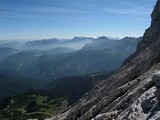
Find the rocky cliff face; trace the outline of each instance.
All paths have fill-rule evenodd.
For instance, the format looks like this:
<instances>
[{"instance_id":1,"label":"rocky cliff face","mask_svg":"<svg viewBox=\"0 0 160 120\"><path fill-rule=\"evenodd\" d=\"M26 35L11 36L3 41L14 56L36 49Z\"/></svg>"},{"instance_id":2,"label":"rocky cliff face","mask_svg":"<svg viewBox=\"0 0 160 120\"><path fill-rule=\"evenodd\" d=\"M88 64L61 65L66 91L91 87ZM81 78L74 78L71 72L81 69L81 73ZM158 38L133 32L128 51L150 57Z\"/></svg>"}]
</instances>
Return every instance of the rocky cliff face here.
<instances>
[{"instance_id":1,"label":"rocky cliff face","mask_svg":"<svg viewBox=\"0 0 160 120\"><path fill-rule=\"evenodd\" d=\"M126 120L124 119L131 120L158 120L160 117L160 103L159 105L160 97L160 0L158 0L154 10L152 14L152 22L150 28L146 30L142 42L138 44L137 52L129 58L126 61L123 67L115 74L108 79L102 82L98 85L89 93L88 93L74 105L68 109L68 110L61 114L52 118L52 120L111 120L115 119L118 120Z\"/></svg>"}]
</instances>

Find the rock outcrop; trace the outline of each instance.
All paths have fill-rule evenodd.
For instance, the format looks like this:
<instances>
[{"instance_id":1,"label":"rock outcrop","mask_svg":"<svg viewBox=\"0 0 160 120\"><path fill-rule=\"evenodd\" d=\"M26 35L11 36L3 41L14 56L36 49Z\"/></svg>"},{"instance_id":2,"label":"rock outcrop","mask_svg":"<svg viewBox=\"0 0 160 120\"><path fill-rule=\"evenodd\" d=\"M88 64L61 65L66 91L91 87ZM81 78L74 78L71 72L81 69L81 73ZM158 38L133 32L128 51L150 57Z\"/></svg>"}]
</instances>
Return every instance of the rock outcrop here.
<instances>
[{"instance_id":1,"label":"rock outcrop","mask_svg":"<svg viewBox=\"0 0 160 120\"><path fill-rule=\"evenodd\" d=\"M106 80L97 85L96 87L87 94L80 100L66 111L59 115L52 118L52 120L111 120L115 119L118 120L160 120L160 103L159 105L160 98L160 73L159 75L160 69L160 0L158 0L154 10L152 14L152 20L150 28L146 30L145 34L144 34L142 42L137 46L137 52L127 59L121 69L115 74Z\"/></svg>"}]
</instances>

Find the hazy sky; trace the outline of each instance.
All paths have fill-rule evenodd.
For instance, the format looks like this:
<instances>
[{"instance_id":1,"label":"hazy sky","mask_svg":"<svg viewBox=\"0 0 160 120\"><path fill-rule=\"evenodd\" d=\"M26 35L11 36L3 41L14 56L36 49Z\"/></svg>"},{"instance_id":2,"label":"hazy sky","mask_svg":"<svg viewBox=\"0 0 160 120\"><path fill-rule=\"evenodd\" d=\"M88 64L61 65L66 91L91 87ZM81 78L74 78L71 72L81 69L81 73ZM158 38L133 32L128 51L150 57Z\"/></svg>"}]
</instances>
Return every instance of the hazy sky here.
<instances>
[{"instance_id":1,"label":"hazy sky","mask_svg":"<svg viewBox=\"0 0 160 120\"><path fill-rule=\"evenodd\" d=\"M30 39L53 38L70 38L76 36L103 36L101 35L108 36L116 37L131 36L138 36L143 35L145 29L149 27L150 23L150 15L157 0L0 0L0 40L7 39Z\"/></svg>"}]
</instances>

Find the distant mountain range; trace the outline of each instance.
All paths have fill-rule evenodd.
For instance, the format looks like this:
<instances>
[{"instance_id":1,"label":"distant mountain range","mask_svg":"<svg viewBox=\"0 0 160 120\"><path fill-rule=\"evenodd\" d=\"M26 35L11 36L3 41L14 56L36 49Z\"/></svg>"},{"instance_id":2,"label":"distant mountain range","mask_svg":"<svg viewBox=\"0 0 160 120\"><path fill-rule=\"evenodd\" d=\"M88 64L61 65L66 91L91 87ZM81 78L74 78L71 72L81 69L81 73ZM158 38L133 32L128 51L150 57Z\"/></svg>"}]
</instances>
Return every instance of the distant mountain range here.
<instances>
[{"instance_id":1,"label":"distant mountain range","mask_svg":"<svg viewBox=\"0 0 160 120\"><path fill-rule=\"evenodd\" d=\"M78 49L77 50L82 48L85 44L91 42L93 39L94 41L94 38L84 37L74 37L73 39L63 40L59 40L55 38L54 39L50 39L38 40L30 41L26 42L23 46L23 48L28 49L39 49L37 50L41 49L43 50L45 49L49 49L59 47L66 47L74 49Z\"/></svg>"},{"instance_id":2,"label":"distant mountain range","mask_svg":"<svg viewBox=\"0 0 160 120\"><path fill-rule=\"evenodd\" d=\"M104 37L100 37L92 41L91 43L87 43L83 48L83 49L88 50L93 50L91 49L98 50L106 49L106 48L111 50L114 51L118 50L127 51L127 50L129 51L131 49L135 50L138 41L142 40L142 37L136 38L130 37L126 37L122 39L117 40L111 39L108 38L103 36Z\"/></svg>"},{"instance_id":3,"label":"distant mountain range","mask_svg":"<svg viewBox=\"0 0 160 120\"><path fill-rule=\"evenodd\" d=\"M83 41L90 41L89 43L85 44L83 48L77 51L75 49L63 47L55 48L44 50L32 50L34 49L28 50L24 50L17 53L8 57L1 62L0 64L0 68L19 73L19 74L31 77L45 81L51 80L50 79L70 76L74 76L85 75L102 71L106 71L107 72L112 71L120 67L124 59L126 58L136 50L136 47L141 38L133 38L127 37L120 40L115 40L109 39L106 37L103 37L95 39L94 40L90 38L74 38L74 40L65 41L65 43L69 44L70 43L75 43ZM40 41L31 42L27 42L25 45L29 45L29 43L34 43L34 45L44 44L45 47L46 44L52 43L56 43L59 41L54 39L55 40L48 40L44 42L44 40ZM33 44L30 45L33 47Z\"/></svg>"}]
</instances>

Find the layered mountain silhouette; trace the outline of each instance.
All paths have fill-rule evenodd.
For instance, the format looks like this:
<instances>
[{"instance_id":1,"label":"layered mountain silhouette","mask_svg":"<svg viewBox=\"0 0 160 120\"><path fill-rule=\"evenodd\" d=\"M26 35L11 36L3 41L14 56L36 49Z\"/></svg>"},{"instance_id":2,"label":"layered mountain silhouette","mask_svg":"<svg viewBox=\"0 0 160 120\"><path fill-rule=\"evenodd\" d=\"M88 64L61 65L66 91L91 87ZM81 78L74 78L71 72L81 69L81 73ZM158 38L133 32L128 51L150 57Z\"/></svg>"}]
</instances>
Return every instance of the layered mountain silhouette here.
<instances>
[{"instance_id":1,"label":"layered mountain silhouette","mask_svg":"<svg viewBox=\"0 0 160 120\"><path fill-rule=\"evenodd\" d=\"M133 51L131 52L135 52L135 48L137 47L137 40L138 42L142 40L142 37L137 38L129 37L125 37L122 39L116 40L110 39L106 37L102 36L104 37L100 37L94 40L90 43L87 43L83 48L83 50L102 50L107 48L108 49L112 51L116 51L120 50L122 51L126 51L130 52L131 48Z\"/></svg>"},{"instance_id":2,"label":"layered mountain silhouette","mask_svg":"<svg viewBox=\"0 0 160 120\"><path fill-rule=\"evenodd\" d=\"M85 44L91 42L93 39L94 41L94 38L86 37L74 37L73 39L63 40L55 39L57 38L51 39L47 39L39 40L29 41L24 44L22 48L27 49L40 50L41 48L41 50L53 48L60 47L66 47L74 49L78 49L77 50L82 48Z\"/></svg>"},{"instance_id":3,"label":"layered mountain silhouette","mask_svg":"<svg viewBox=\"0 0 160 120\"><path fill-rule=\"evenodd\" d=\"M78 38L76 37L71 40L65 41L65 44L73 44L81 42L83 43L89 41L82 49L78 50L66 47L60 47L49 49L40 49L32 50L34 49L25 50L21 50L17 53L9 56L1 61L0 66L1 69L5 69L11 71L17 72L22 75L32 77L35 79L39 79L45 81L50 79L70 76L74 76L85 75L98 72L104 72L102 71L109 72L118 69L121 65L125 58L126 58L136 50L136 47L141 38L133 38L127 37L120 40L117 40L109 39L106 37L102 37L97 39L85 38ZM48 40L34 41L28 42L24 45L32 45L29 47L38 46L44 46L49 45L52 43L54 44L58 42L59 44L59 41L54 39L55 40L50 39L52 40Z\"/></svg>"}]
</instances>

